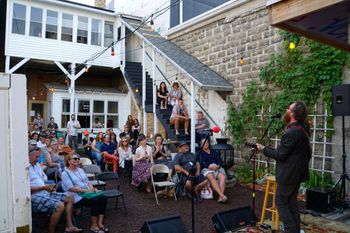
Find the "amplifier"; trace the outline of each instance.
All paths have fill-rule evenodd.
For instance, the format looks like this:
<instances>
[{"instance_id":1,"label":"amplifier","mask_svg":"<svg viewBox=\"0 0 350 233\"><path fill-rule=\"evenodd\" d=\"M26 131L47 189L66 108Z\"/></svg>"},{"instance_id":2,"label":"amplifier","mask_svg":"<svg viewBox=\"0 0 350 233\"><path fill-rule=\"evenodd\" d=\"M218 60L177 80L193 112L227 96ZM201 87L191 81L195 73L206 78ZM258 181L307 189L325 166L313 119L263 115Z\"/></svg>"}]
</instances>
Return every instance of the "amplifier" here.
<instances>
[{"instance_id":1,"label":"amplifier","mask_svg":"<svg viewBox=\"0 0 350 233\"><path fill-rule=\"evenodd\" d=\"M335 193L332 189L318 188L311 188L306 190L306 209L326 214L334 210L335 198Z\"/></svg>"}]
</instances>

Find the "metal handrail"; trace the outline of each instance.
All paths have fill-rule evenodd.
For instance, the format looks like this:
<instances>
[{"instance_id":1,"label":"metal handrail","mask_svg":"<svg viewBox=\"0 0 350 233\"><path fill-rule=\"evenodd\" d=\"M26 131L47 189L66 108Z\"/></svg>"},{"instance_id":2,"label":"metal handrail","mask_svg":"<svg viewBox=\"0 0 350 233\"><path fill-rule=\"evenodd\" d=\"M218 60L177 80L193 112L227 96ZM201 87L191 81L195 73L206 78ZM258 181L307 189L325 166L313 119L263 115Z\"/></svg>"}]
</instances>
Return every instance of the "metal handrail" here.
<instances>
[{"instance_id":1,"label":"metal handrail","mask_svg":"<svg viewBox=\"0 0 350 233\"><path fill-rule=\"evenodd\" d=\"M214 125L218 125L208 113L196 99L195 98L195 102L205 114ZM167 82L170 86L171 83L166 77L165 75L160 69L157 65L155 65L157 69L159 72ZM181 82L177 80L177 81L181 86L187 93L190 97L191 95L190 91L188 91L188 90ZM145 53L149 59L150 59L152 63L153 61L153 60L149 54L145 51Z\"/></svg>"}]
</instances>

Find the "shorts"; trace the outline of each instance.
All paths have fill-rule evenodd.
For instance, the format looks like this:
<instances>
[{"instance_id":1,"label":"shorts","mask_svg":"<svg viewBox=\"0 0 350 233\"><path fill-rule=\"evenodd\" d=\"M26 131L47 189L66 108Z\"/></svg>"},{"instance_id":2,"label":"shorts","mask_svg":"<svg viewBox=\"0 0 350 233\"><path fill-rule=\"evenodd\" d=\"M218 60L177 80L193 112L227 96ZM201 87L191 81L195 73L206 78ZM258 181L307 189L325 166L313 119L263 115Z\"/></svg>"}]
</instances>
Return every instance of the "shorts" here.
<instances>
[{"instance_id":1,"label":"shorts","mask_svg":"<svg viewBox=\"0 0 350 233\"><path fill-rule=\"evenodd\" d=\"M213 174L215 179L217 179L218 175L221 173L225 175L226 177L226 173L225 171L221 166L218 171L214 171L207 168L202 169L201 174L205 177L207 177L208 174L211 173Z\"/></svg>"},{"instance_id":2,"label":"shorts","mask_svg":"<svg viewBox=\"0 0 350 233\"><path fill-rule=\"evenodd\" d=\"M31 199L32 204L32 208L33 212L48 212L49 214L53 213L62 202L64 202L68 194L64 193L53 192L46 195L32 195L32 201Z\"/></svg>"}]
</instances>

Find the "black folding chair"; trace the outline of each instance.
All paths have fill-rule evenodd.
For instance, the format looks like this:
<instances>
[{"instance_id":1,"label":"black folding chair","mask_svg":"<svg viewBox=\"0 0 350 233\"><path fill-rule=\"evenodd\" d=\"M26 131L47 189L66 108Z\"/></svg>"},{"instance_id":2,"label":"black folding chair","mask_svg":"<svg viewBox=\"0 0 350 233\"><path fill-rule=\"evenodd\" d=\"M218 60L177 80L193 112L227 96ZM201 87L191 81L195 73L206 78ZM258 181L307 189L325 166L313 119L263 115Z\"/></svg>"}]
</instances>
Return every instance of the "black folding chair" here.
<instances>
[{"instance_id":1,"label":"black folding chair","mask_svg":"<svg viewBox=\"0 0 350 233\"><path fill-rule=\"evenodd\" d=\"M116 184L116 188L112 189L105 189L105 186L104 189L104 196L108 199L112 198L116 198L115 208L118 209L118 202L119 196L122 200L125 214L126 216L127 212L125 203L123 193L124 192L120 191L120 186L119 177L117 173L111 172L106 172L98 174L97 173L96 179L97 177L97 180L106 182L111 181L112 181Z\"/></svg>"}]
</instances>

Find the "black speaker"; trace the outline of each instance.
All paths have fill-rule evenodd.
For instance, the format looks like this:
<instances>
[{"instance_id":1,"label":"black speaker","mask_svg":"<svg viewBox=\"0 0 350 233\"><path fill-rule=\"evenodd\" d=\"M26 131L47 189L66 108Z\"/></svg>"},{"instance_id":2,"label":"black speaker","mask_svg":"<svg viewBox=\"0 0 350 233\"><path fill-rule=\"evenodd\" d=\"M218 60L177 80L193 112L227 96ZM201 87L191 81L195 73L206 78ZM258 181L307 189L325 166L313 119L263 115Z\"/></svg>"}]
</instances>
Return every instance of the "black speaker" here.
<instances>
[{"instance_id":1,"label":"black speaker","mask_svg":"<svg viewBox=\"0 0 350 233\"><path fill-rule=\"evenodd\" d=\"M230 231L232 231L248 226L255 226L257 219L250 206L245 206L247 207L243 207L226 211L215 214L212 218L212 221L214 225L215 231L218 233L222 233Z\"/></svg>"},{"instance_id":2,"label":"black speaker","mask_svg":"<svg viewBox=\"0 0 350 233\"><path fill-rule=\"evenodd\" d=\"M151 220L145 222L141 229L141 233L186 233L188 232L185 227L184 223L179 215L174 215L176 216L173 216L162 218Z\"/></svg>"},{"instance_id":3,"label":"black speaker","mask_svg":"<svg viewBox=\"0 0 350 233\"><path fill-rule=\"evenodd\" d=\"M340 85L334 86L332 88L332 97L333 111L333 115L336 116L349 116L350 114L350 84L342 84L344 85Z\"/></svg>"},{"instance_id":4,"label":"black speaker","mask_svg":"<svg viewBox=\"0 0 350 233\"><path fill-rule=\"evenodd\" d=\"M334 210L335 200L335 194L333 190L331 189L317 188L313 188L311 189L307 189L306 192L306 209L326 214Z\"/></svg>"}]
</instances>

